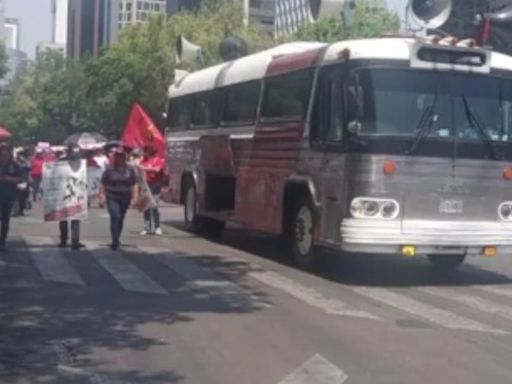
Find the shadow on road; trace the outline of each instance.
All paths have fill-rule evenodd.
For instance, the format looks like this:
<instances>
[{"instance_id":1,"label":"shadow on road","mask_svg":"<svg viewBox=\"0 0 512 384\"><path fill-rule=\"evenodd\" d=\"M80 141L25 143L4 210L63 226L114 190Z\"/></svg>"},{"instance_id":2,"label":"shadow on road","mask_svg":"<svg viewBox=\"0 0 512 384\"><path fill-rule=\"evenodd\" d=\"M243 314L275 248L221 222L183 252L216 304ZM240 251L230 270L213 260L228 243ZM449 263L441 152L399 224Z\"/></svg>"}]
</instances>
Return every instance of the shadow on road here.
<instances>
[{"instance_id":1,"label":"shadow on road","mask_svg":"<svg viewBox=\"0 0 512 384\"><path fill-rule=\"evenodd\" d=\"M123 250L125 257L143 269L152 269L152 276L169 294L157 295L127 292L123 290L112 280L109 288L94 284L95 279L100 280L100 270L88 252L75 253L71 262L76 267L81 265L86 272L80 271L87 286L81 287L47 283L42 286L10 287L7 283L0 286L0 294L3 299L0 303L0 383L140 383L150 384L187 382L186 378L171 369L155 372L149 369L149 373L129 365L120 369L103 366L97 355L98 350L106 354L116 352L116 361L122 361L123 354L131 351L146 352L152 349L179 350L180 346L169 341L164 332L159 332L160 337L151 337L141 331L142 326L156 324L171 332L174 324L193 322L196 315L204 313L223 314L246 314L259 310L266 299L263 293L245 287L234 289L234 285L217 289L191 284L192 280L174 273L172 269L159 267L158 259L165 256L157 254L150 258L134 249ZM215 255L190 255L185 252L173 253L173 262L190 270L196 268L190 263L215 263L219 268L235 272L242 276L253 268L247 263L224 262ZM19 280L24 270L20 265L28 261L20 260L20 254L13 253L3 258L7 266L0 270L0 277L14 281ZM216 276L208 275L209 279L215 281Z\"/></svg>"},{"instance_id":2,"label":"shadow on road","mask_svg":"<svg viewBox=\"0 0 512 384\"><path fill-rule=\"evenodd\" d=\"M325 250L320 250L322 261L312 273L320 277L343 284L361 286L392 287L425 286L457 286L503 284L512 284L512 279L504 274L484 269L479 266L467 262L456 271L444 272L433 270L424 256L408 259L399 256L379 255L363 255L343 254ZM209 240L289 266L293 266L291 262L287 257L282 242L277 238L235 229L228 229L221 238L213 238ZM166 223L179 230L185 230L180 221Z\"/></svg>"}]
</instances>

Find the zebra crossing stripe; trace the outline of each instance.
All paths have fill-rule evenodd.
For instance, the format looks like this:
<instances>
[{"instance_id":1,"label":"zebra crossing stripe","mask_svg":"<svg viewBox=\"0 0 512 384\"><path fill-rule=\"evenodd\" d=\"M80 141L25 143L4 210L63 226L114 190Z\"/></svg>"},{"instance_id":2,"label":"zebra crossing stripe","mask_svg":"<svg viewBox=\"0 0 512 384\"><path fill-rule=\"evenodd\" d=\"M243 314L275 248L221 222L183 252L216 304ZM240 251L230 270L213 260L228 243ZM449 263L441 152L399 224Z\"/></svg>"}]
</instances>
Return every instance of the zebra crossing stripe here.
<instances>
[{"instance_id":1,"label":"zebra crossing stripe","mask_svg":"<svg viewBox=\"0 0 512 384\"><path fill-rule=\"evenodd\" d=\"M231 281L221 278L213 272L184 257L178 257L168 253L163 253L161 249L140 246L138 247L143 253L161 255L164 264L188 281L187 284L190 288L206 291L209 295L220 298L224 302L230 305L246 308L255 307L269 307L254 295L247 292Z\"/></svg>"},{"instance_id":2,"label":"zebra crossing stripe","mask_svg":"<svg viewBox=\"0 0 512 384\"><path fill-rule=\"evenodd\" d=\"M481 286L474 286L472 287L497 295L512 298L512 288L494 285L483 285Z\"/></svg>"},{"instance_id":3,"label":"zebra crossing stripe","mask_svg":"<svg viewBox=\"0 0 512 384\"><path fill-rule=\"evenodd\" d=\"M265 272L253 272L249 275L255 279L264 284L280 290L297 299L313 307L320 309L328 314L362 318L377 320L381 320L378 316L364 311L347 308L346 304L340 300L326 297L321 293L312 288L303 285L277 273L272 271Z\"/></svg>"},{"instance_id":4,"label":"zebra crossing stripe","mask_svg":"<svg viewBox=\"0 0 512 384\"><path fill-rule=\"evenodd\" d=\"M399 309L410 314L420 317L446 328L457 329L505 335L510 333L505 331L497 329L485 324L464 317L443 309L437 308L425 303L420 302L408 297L391 291L387 289L381 288L353 287L352 290L361 295L385 304Z\"/></svg>"},{"instance_id":5,"label":"zebra crossing stripe","mask_svg":"<svg viewBox=\"0 0 512 384\"><path fill-rule=\"evenodd\" d=\"M420 288L420 290L429 294L449 300L464 304L472 308L486 313L490 313L498 315L507 319L512 320L512 307L504 305L497 304L485 299L469 295L461 294L452 289L444 289L433 287Z\"/></svg>"},{"instance_id":6,"label":"zebra crossing stripe","mask_svg":"<svg viewBox=\"0 0 512 384\"><path fill-rule=\"evenodd\" d=\"M277 384L343 384L348 379L348 375L342 370L321 355L317 354L304 363Z\"/></svg>"},{"instance_id":7,"label":"zebra crossing stripe","mask_svg":"<svg viewBox=\"0 0 512 384\"><path fill-rule=\"evenodd\" d=\"M42 278L46 281L84 286L85 284L77 272L73 268L69 262L64 256L58 248L51 249L43 248L43 246L56 246L52 238L48 237L37 237L23 236L24 241L27 243L30 255L34 262L36 267Z\"/></svg>"},{"instance_id":8,"label":"zebra crossing stripe","mask_svg":"<svg viewBox=\"0 0 512 384\"><path fill-rule=\"evenodd\" d=\"M130 292L156 294L160 294L164 295L168 293L167 291L155 282L147 275L132 263L123 257L120 253L112 251L109 249L100 247L98 244L91 242L83 242L90 251L95 259L120 285L125 290Z\"/></svg>"}]
</instances>

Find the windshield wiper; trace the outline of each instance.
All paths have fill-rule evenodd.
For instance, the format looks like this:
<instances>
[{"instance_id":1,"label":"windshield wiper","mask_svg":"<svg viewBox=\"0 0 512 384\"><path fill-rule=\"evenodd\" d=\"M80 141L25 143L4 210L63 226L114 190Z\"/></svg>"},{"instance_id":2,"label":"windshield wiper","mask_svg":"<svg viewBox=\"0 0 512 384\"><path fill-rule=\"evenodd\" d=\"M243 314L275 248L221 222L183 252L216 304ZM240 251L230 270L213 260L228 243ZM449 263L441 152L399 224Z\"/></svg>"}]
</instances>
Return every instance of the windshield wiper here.
<instances>
[{"instance_id":1,"label":"windshield wiper","mask_svg":"<svg viewBox=\"0 0 512 384\"><path fill-rule=\"evenodd\" d=\"M431 105L425 107L423 111L422 115L415 130L419 131L418 132L411 146L405 153L409 155L413 154L416 150L421 142L431 133L433 125L436 120L435 110L437 105L439 91L437 91L434 99Z\"/></svg>"},{"instance_id":2,"label":"windshield wiper","mask_svg":"<svg viewBox=\"0 0 512 384\"><path fill-rule=\"evenodd\" d=\"M467 119L470 125L470 127L476 130L481 139L487 146L492 159L495 160L497 159L496 155L496 151L494 147L490 138L486 132L484 126L476 113L471 110L469 103L465 95L460 95L463 101L465 113Z\"/></svg>"}]
</instances>

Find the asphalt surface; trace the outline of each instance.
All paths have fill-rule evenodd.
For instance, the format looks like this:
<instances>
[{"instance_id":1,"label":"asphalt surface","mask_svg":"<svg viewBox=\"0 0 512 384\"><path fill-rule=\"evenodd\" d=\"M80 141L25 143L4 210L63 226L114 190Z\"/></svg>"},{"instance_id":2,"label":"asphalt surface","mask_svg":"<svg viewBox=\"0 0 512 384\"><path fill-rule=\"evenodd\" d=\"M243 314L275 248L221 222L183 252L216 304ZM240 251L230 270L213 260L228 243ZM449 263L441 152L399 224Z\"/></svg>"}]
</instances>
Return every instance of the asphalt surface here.
<instances>
[{"instance_id":1,"label":"asphalt surface","mask_svg":"<svg viewBox=\"0 0 512 384\"><path fill-rule=\"evenodd\" d=\"M113 253L108 248L108 221L105 211L92 210L88 221L83 224L82 237L88 248L79 252L57 250L57 224L42 223L37 209L26 217L14 219L9 253L0 256L0 383L70 383L117 384L140 383L290 384L449 383L511 383L512 379L512 266L510 258L470 259L457 273L441 274L432 271L423 258L404 259L399 257L337 255L325 253L322 268L314 274L300 271L287 263L276 239L229 228L222 238L209 240L191 235L182 229L180 208L166 207L162 212L165 236L139 236L143 220L132 211L128 218L121 252Z\"/></svg>"}]
</instances>

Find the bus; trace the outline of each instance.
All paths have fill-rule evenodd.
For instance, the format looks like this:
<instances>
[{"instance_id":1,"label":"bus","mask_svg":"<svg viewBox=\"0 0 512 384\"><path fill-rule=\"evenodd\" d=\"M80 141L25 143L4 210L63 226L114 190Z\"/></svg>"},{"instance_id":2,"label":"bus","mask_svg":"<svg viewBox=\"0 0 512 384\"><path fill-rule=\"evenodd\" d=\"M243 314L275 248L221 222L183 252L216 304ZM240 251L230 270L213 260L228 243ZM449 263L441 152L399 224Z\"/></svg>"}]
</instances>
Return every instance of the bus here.
<instances>
[{"instance_id":1,"label":"bus","mask_svg":"<svg viewBox=\"0 0 512 384\"><path fill-rule=\"evenodd\" d=\"M299 267L310 268L321 258L318 249L324 247L352 254L397 254L405 257L424 256L438 269L455 269L469 256L493 257L512 253L512 57L475 46L474 42L433 36L425 38L397 37L344 41L331 44L298 42L283 45L189 74L170 86L166 136L168 164L173 201L184 205L184 220L189 230L219 233L228 222L249 230L284 236L291 256Z\"/></svg>"}]
</instances>

